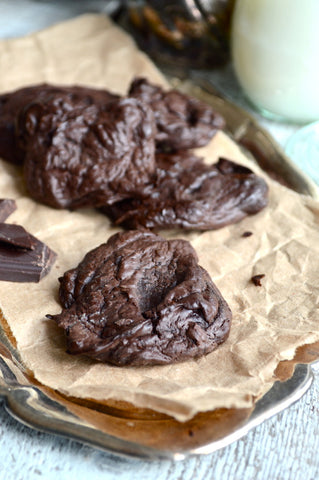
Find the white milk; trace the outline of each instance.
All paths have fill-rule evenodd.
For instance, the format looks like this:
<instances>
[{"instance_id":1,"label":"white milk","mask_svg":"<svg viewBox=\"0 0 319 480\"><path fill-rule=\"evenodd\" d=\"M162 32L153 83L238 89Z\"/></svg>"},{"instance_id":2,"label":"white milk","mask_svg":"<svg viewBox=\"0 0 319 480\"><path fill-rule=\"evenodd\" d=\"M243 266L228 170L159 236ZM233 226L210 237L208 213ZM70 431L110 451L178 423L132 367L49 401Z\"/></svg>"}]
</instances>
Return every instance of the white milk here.
<instances>
[{"instance_id":1,"label":"white milk","mask_svg":"<svg viewBox=\"0 0 319 480\"><path fill-rule=\"evenodd\" d=\"M232 52L235 71L239 81L247 96L261 111L265 110L278 116L297 122L307 122L319 119L319 0L237 0L233 18L232 37Z\"/></svg>"}]
</instances>

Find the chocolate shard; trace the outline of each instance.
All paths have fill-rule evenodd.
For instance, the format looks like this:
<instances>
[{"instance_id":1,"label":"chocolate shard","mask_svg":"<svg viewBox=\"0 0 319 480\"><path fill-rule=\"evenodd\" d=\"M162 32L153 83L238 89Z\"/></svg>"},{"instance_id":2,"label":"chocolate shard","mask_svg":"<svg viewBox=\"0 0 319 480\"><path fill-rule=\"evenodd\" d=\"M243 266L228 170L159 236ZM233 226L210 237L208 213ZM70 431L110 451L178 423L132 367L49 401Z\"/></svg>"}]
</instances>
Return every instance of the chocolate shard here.
<instances>
[{"instance_id":1,"label":"chocolate shard","mask_svg":"<svg viewBox=\"0 0 319 480\"><path fill-rule=\"evenodd\" d=\"M32 239L32 237L22 226L13 224L0 223L0 245L3 243L16 247L23 248L29 250L34 250L34 242Z\"/></svg>"},{"instance_id":2,"label":"chocolate shard","mask_svg":"<svg viewBox=\"0 0 319 480\"><path fill-rule=\"evenodd\" d=\"M251 279L252 283L256 286L262 286L262 282L261 281L265 276L265 274L257 274L259 275L254 275Z\"/></svg>"},{"instance_id":3,"label":"chocolate shard","mask_svg":"<svg viewBox=\"0 0 319 480\"><path fill-rule=\"evenodd\" d=\"M16 203L13 199L0 199L0 222L4 222L16 209L17 208Z\"/></svg>"},{"instance_id":4,"label":"chocolate shard","mask_svg":"<svg viewBox=\"0 0 319 480\"><path fill-rule=\"evenodd\" d=\"M21 227L17 225L9 225L11 242L0 241L0 280L15 282L39 282L50 270L56 258L56 253L38 239L30 234L28 235L33 249L27 249L24 247L18 246L14 243L21 243ZM15 232L17 240L14 239Z\"/></svg>"}]
</instances>

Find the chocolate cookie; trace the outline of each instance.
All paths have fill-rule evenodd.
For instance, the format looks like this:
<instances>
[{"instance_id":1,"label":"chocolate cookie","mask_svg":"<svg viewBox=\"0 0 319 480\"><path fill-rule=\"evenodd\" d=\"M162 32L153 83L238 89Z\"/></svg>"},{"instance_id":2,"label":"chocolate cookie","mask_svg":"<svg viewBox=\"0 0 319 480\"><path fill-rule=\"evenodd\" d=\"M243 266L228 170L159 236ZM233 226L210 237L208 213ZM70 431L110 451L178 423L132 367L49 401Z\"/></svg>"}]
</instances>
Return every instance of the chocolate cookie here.
<instances>
[{"instance_id":1,"label":"chocolate cookie","mask_svg":"<svg viewBox=\"0 0 319 480\"><path fill-rule=\"evenodd\" d=\"M224 128L225 122L222 116L213 110L210 106L199 100L191 97L176 90L172 90L164 91L161 87L150 84L146 79L140 78L136 78L132 83L129 91L129 95L139 99L151 107L154 113L157 127L156 142L159 151L174 151L194 148L206 145L212 138L218 129Z\"/></svg>"},{"instance_id":2,"label":"chocolate cookie","mask_svg":"<svg viewBox=\"0 0 319 480\"><path fill-rule=\"evenodd\" d=\"M72 354L84 354L101 361L121 366L128 365L143 365L166 364L197 357L209 353L227 338L231 321L231 311L207 272L199 266L196 253L189 243L183 240L167 240L148 231L131 231L114 235L104 244L88 253L78 267L65 273L61 280L60 297L63 309L59 315L50 316L66 333L68 352Z\"/></svg>"},{"instance_id":3,"label":"chocolate cookie","mask_svg":"<svg viewBox=\"0 0 319 480\"><path fill-rule=\"evenodd\" d=\"M153 229L182 228L188 230L213 230L239 221L248 215L257 213L266 206L268 198L268 188L266 182L247 168L223 158L219 160L217 164L209 166L193 155L181 152L175 155L168 155L162 154L156 156L157 166L156 177L152 191L148 196L142 199L134 198L124 200L102 209L114 222L128 228L146 228Z\"/></svg>"},{"instance_id":4,"label":"chocolate cookie","mask_svg":"<svg viewBox=\"0 0 319 480\"><path fill-rule=\"evenodd\" d=\"M25 152L17 137L16 126L16 121L19 114L25 107L34 102L44 102L52 96L61 94L68 97L70 101L82 101L84 106L93 104L100 105L105 105L110 101L120 97L105 90L86 87L74 86L57 86L45 84L41 84L33 86L22 88L6 94L0 95L0 157L10 162L17 163L23 163Z\"/></svg>"},{"instance_id":5,"label":"chocolate cookie","mask_svg":"<svg viewBox=\"0 0 319 480\"><path fill-rule=\"evenodd\" d=\"M35 102L25 109L19 118L21 137L24 141L26 154L24 168L25 179L29 192L34 199L56 208L96 207L141 194L155 168L154 145L155 123L151 110L136 99L130 98L115 100L103 107L93 104L84 106L82 100L73 100L68 95L56 94L44 102Z\"/></svg>"}]
</instances>

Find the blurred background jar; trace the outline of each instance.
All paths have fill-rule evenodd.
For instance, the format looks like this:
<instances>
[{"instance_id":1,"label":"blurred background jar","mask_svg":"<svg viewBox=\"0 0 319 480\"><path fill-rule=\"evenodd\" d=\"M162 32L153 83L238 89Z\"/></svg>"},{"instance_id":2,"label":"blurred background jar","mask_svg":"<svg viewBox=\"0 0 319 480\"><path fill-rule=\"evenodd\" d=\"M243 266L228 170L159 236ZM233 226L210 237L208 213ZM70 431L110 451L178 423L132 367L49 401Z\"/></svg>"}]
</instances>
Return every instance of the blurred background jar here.
<instances>
[{"instance_id":1,"label":"blurred background jar","mask_svg":"<svg viewBox=\"0 0 319 480\"><path fill-rule=\"evenodd\" d=\"M180 70L178 74L191 68L212 69L226 64L230 58L230 25L234 0L177 0L173 1L163 0L127 0L126 5L126 26L132 33L139 46L149 54L161 67Z\"/></svg>"},{"instance_id":2,"label":"blurred background jar","mask_svg":"<svg viewBox=\"0 0 319 480\"><path fill-rule=\"evenodd\" d=\"M236 0L232 21L232 31L231 46L233 63L236 75L247 97L263 115L275 119L301 123L319 120L319 0Z\"/></svg>"}]
</instances>

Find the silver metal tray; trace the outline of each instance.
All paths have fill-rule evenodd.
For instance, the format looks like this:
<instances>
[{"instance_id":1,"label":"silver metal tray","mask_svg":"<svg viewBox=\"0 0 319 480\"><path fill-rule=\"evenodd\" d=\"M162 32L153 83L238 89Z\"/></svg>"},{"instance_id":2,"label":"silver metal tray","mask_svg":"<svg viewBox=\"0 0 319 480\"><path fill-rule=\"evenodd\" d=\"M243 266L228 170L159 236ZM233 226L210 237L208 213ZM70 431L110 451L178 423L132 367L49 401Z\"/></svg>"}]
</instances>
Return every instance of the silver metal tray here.
<instances>
[{"instance_id":1,"label":"silver metal tray","mask_svg":"<svg viewBox=\"0 0 319 480\"><path fill-rule=\"evenodd\" d=\"M100 404L66 397L38 383L24 367L3 322L3 327L0 326L0 396L4 397L6 410L14 417L26 425L44 431L66 436L98 448L122 455L144 458L161 458L182 459L190 455L207 454L222 448L245 435L250 430L295 402L305 393L312 383L313 377L311 366L304 364L297 364L291 377L283 382L276 381L270 391L257 401L253 409L220 409L216 411L199 414L187 423L180 423L170 417L145 409L139 409L122 402L111 404ZM314 183L294 166L267 132L262 129L249 114L217 95L212 94L209 85L195 86L187 82L179 82L178 87L200 97L220 111L226 119L228 133L240 144L247 149L257 162L272 175L298 192L318 198L318 190Z\"/></svg>"}]
</instances>

